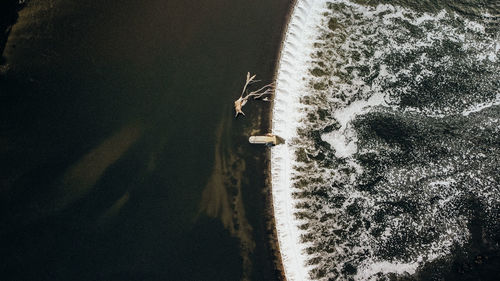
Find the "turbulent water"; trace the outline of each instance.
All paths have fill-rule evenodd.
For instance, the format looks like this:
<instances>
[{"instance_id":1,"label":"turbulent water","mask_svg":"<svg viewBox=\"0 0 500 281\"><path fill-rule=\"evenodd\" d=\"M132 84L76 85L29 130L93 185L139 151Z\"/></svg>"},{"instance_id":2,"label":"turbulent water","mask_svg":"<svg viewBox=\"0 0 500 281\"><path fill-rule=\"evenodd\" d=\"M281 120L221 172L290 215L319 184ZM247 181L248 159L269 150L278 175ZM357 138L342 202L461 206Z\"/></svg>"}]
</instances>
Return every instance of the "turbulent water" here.
<instances>
[{"instance_id":1,"label":"turbulent water","mask_svg":"<svg viewBox=\"0 0 500 281\"><path fill-rule=\"evenodd\" d=\"M314 26L314 37L306 60L307 72L294 75L304 85L296 93L299 113L295 128L296 135L287 139L287 148L293 154L290 175L292 207L309 278L316 280L406 280L453 279L462 274L468 278L489 279L493 274L490 264L498 264L500 230L500 6L492 1L437 1L408 4L403 1L376 3L372 1L324 1L316 12L320 18ZM277 107L280 111L280 90L286 95L288 84L278 81ZM278 112L273 124L276 132L287 123ZM282 60L280 71L286 73L289 62ZM282 171L278 164L273 172L276 176Z\"/></svg>"}]
</instances>

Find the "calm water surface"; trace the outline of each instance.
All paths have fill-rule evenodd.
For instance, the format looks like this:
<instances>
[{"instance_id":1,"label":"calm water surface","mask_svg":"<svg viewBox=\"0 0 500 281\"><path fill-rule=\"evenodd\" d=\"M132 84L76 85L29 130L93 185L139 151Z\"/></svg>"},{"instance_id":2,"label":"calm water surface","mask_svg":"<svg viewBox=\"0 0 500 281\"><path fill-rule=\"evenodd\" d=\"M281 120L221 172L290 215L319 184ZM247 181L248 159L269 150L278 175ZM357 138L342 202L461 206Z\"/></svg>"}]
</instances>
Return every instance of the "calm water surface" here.
<instances>
[{"instance_id":1,"label":"calm water surface","mask_svg":"<svg viewBox=\"0 0 500 281\"><path fill-rule=\"evenodd\" d=\"M232 103L238 96L246 71L256 72L264 82L271 80L285 17L291 1L246 1L222 0L202 1L158 0L136 1L77 1L42 0L31 2L21 11L18 22L13 28L4 52L5 63L0 74L0 149L1 157L0 216L1 280L273 280L277 278L268 244L265 217L265 149L247 145L246 137L251 133L266 132L269 104L252 102L244 108L248 118L233 119Z\"/></svg>"}]
</instances>

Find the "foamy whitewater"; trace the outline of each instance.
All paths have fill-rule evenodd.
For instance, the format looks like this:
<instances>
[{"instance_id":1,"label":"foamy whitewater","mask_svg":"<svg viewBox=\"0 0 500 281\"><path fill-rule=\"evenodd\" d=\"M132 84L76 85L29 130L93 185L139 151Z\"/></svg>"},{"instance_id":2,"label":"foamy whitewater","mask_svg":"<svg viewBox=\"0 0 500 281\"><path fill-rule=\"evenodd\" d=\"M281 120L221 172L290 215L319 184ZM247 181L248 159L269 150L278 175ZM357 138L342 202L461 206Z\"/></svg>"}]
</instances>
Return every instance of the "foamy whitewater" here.
<instances>
[{"instance_id":1,"label":"foamy whitewater","mask_svg":"<svg viewBox=\"0 0 500 281\"><path fill-rule=\"evenodd\" d=\"M307 89L307 81L301 78L308 70L313 44L318 34L318 25L320 24L321 14L326 8L325 1L298 1L291 16L283 44L279 62L273 113L273 133L285 139L287 143L274 147L271 152L271 163L274 212L281 255L286 276L288 281L310 280L307 272L311 269L306 266L305 244L300 242L300 231L298 227L300 222L295 218L295 201L292 197L292 171L297 164L295 160L295 149L291 142L296 135L298 125L303 116L299 99Z\"/></svg>"},{"instance_id":2,"label":"foamy whitewater","mask_svg":"<svg viewBox=\"0 0 500 281\"><path fill-rule=\"evenodd\" d=\"M478 250L498 251L500 236L500 47L499 17L488 10L476 15L463 15L450 10L447 3L431 12L419 10L410 4L406 7L388 4L362 4L376 1L349 1L299 0L293 10L284 41L278 68L273 114L273 133L285 139L286 143L272 148L272 177L273 197L279 244L287 280L397 280L404 278L423 280L435 278L453 279L452 265L461 253L471 253Z\"/></svg>"}]
</instances>

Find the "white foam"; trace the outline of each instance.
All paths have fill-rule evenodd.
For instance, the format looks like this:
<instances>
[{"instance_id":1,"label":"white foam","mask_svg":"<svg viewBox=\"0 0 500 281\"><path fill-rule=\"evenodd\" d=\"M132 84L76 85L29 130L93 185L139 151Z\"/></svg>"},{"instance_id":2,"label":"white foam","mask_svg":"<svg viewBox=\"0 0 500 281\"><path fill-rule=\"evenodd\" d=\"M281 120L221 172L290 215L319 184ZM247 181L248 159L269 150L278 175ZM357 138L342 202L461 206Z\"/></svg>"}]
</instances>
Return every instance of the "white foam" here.
<instances>
[{"instance_id":1,"label":"white foam","mask_svg":"<svg viewBox=\"0 0 500 281\"><path fill-rule=\"evenodd\" d=\"M418 268L419 264L418 262L406 263L400 263L396 262L392 263L387 261L382 261L378 262L372 263L366 266L362 266L361 270L358 273L355 277L355 280L376 280L376 274L381 273L385 274L390 273L405 274L403 273L411 274L415 273L416 269Z\"/></svg>"},{"instance_id":2,"label":"white foam","mask_svg":"<svg viewBox=\"0 0 500 281\"><path fill-rule=\"evenodd\" d=\"M500 93L497 93L496 98L496 99L490 102L480 103L473 106L462 112L463 117L464 116L467 116L473 113L479 112L485 109L493 106L500 105Z\"/></svg>"},{"instance_id":3,"label":"white foam","mask_svg":"<svg viewBox=\"0 0 500 281\"><path fill-rule=\"evenodd\" d=\"M384 100L384 96L380 93L376 93L367 100L358 100L343 108L338 109L334 112L334 116L341 126L340 129L321 135L321 139L329 143L335 150L336 157L343 158L350 157L357 151L356 138L354 130L350 129L348 125L357 115L364 113L371 109L372 107L380 105L387 105Z\"/></svg>"},{"instance_id":4,"label":"white foam","mask_svg":"<svg viewBox=\"0 0 500 281\"><path fill-rule=\"evenodd\" d=\"M307 73L314 42L318 34L322 12L326 7L326 1L304 0L299 0L296 4L292 13L284 41L278 68L272 123L273 133L285 139L285 144L274 147L271 152L271 165L274 211L281 255L286 277L288 281L310 280L308 272L311 268L306 265L306 255L304 251L305 245L300 242L301 231L298 227L298 222L294 216L295 210L295 202L292 197L292 172L295 161L295 151L291 143L292 139L296 136L296 132L299 122L303 115L300 108L300 98L307 89L305 76Z\"/></svg>"},{"instance_id":5,"label":"white foam","mask_svg":"<svg viewBox=\"0 0 500 281\"><path fill-rule=\"evenodd\" d=\"M405 8L389 5L379 5L373 8L356 4L346 0L333 0L329 2L346 4L347 8L324 10L325 1L298 1L302 8L294 10L279 64L273 122L273 132L285 138L288 144L273 147L271 163L274 204L278 235L287 280L309 280L308 270L315 268L328 271L320 280L334 279L347 280L353 277L357 280L375 280L388 273L403 274L414 274L418 268L433 260L450 254L454 246L463 244L471 238L467 228L468 218L457 214L455 204L464 195L453 179L444 176L456 170L450 163L461 159L446 159L422 165L384 170L384 184L377 185L378 193L361 192L356 185L356 175L362 175L362 166L358 165L352 154L382 151L395 151L399 149L374 142L368 143L358 151L357 134L352 122L355 118L374 109L386 112L392 109L405 113L412 112L435 118L443 118L453 114L467 115L498 104L498 100L482 99L474 106L453 108L449 105L424 108L398 108L396 95L391 95L392 87L386 87L404 77L419 73L413 78L418 82L428 79L447 66L452 66L449 55L433 62L424 54L406 66L394 69L384 59L392 53L403 55L424 48L439 48L436 44L444 40L460 41L468 55L480 54L491 61L496 60L500 46L483 34L480 25L470 24L466 34L463 28L457 28L448 23L452 16L443 10L437 14L416 13ZM339 129L320 136L335 149L336 157L343 158L338 167L325 168L316 161L297 162L295 153L299 148L311 156L316 153L312 139L306 136L309 131L317 132L333 124L333 117L339 124ZM294 207L299 200L292 197L294 182L297 178L306 182L300 191L314 191L335 182L326 191L331 198L346 198L341 206L312 200L307 196L301 200L312 204L300 209ZM431 226L437 232L431 243L409 243L399 256L387 260L376 251L387 248L408 230L423 238ZM420 202L418 218L406 213L398 215L385 214L382 222L373 219L376 214L385 212L385 202L397 202L410 197ZM307 233L298 228L299 221L292 215L298 211L309 214L307 232L316 245L334 245L334 252L316 248L310 256L304 253L305 244L300 242L300 235ZM398 18L424 31L424 38L406 38L404 29L397 31L393 27L399 27ZM481 190L481 179L475 179L479 187L469 191L477 193L487 202L498 202L493 192ZM408 182L417 182L429 176L438 180L422 184L420 193L404 188ZM361 221L368 221L373 232L358 228L340 234L336 233L351 228ZM348 276L342 272L347 263L357 268L357 276ZM329 30L328 19L337 18L340 28ZM317 67L326 71L326 75L310 75L308 71ZM380 66L378 76L368 84L366 78L377 71L376 65ZM356 66L372 66L370 74L360 72ZM413 85L403 84L396 89L402 92L410 90ZM316 258L314 267L304 266L308 258ZM354 216L348 210L353 207L359 207L360 212ZM486 126L493 127L498 120L490 118ZM297 138L297 128L304 131L304 138ZM319 118L319 109L332 115ZM371 43L376 46L373 56L366 52L373 49ZM360 53L357 60L352 60L354 52ZM472 32L474 40L465 40ZM424 68L418 72L412 71L416 68ZM323 55L319 55L314 51L322 51ZM399 42L404 37L406 43Z\"/></svg>"}]
</instances>

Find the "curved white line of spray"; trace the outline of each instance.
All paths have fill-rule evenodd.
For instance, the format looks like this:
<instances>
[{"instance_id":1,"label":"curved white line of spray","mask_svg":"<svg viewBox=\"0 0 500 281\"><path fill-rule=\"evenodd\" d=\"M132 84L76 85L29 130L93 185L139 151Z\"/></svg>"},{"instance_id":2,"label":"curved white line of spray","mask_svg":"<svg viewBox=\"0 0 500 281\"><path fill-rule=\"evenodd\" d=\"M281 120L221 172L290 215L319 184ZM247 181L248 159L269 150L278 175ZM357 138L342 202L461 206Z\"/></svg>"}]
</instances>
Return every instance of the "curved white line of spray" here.
<instances>
[{"instance_id":1,"label":"curved white line of spray","mask_svg":"<svg viewBox=\"0 0 500 281\"><path fill-rule=\"evenodd\" d=\"M304 251L307 245L300 242L301 231L298 227L300 222L294 217L296 201L292 197L293 190L292 181L292 170L295 163L295 149L290 144L296 133L299 121L302 117L299 99L307 89L307 75L314 43L319 33L318 25L321 21L321 15L326 9L326 0L298 0L291 15L282 48L278 67L272 124L273 133L285 139L286 143L272 148L271 155L272 193L277 232L282 260L286 277L288 281L310 280L308 272L311 268L306 265L307 256Z\"/></svg>"}]
</instances>

